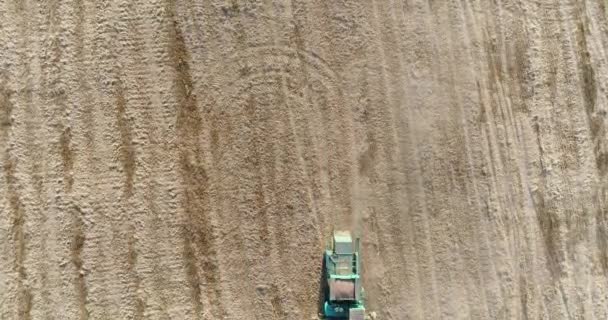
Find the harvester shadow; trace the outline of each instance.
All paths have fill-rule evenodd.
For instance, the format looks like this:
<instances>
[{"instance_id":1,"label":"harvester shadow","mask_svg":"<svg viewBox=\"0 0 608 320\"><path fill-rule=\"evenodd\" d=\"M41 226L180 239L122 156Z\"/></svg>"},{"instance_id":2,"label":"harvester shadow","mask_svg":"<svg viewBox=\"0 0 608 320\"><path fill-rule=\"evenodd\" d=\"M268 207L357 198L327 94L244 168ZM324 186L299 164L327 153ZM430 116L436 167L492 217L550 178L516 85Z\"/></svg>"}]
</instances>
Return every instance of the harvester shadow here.
<instances>
[{"instance_id":1,"label":"harvester shadow","mask_svg":"<svg viewBox=\"0 0 608 320\"><path fill-rule=\"evenodd\" d=\"M325 255L322 258L322 263L321 268L319 285L318 302L318 315L322 315L321 319L325 319L324 314L324 308L325 298L327 294L326 267Z\"/></svg>"}]
</instances>

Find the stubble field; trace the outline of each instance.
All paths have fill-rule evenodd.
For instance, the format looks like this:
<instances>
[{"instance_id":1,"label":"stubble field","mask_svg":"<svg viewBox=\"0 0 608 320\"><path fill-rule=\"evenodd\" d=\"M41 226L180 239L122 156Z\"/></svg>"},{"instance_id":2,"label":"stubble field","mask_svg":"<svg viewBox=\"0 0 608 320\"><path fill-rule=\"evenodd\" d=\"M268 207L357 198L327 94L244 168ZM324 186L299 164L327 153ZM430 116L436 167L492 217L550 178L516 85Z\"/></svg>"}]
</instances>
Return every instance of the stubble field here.
<instances>
[{"instance_id":1,"label":"stubble field","mask_svg":"<svg viewBox=\"0 0 608 320\"><path fill-rule=\"evenodd\" d=\"M333 227L351 229L362 234L364 278L369 307L382 319L608 319L608 117L608 12L604 0L500 0L496 1L382 0L253 0L166 0L60 1L2 0L0 12L0 319L310 319L316 316L322 251Z\"/></svg>"}]
</instances>

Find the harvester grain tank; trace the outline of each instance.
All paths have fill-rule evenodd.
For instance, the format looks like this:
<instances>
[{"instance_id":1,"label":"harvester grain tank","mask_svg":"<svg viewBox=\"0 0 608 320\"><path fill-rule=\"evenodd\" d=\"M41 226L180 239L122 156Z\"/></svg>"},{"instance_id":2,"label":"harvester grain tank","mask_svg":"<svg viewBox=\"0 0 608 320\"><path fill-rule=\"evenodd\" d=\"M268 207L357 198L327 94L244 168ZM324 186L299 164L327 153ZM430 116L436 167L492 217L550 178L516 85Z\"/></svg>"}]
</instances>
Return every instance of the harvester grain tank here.
<instances>
[{"instance_id":1,"label":"harvester grain tank","mask_svg":"<svg viewBox=\"0 0 608 320\"><path fill-rule=\"evenodd\" d=\"M363 291L360 272L361 258L359 250L359 237L354 240L349 231L335 231L332 236L332 240L326 249L324 255L324 299L323 312L325 317L331 319L338 319L361 320L365 320L365 311Z\"/></svg>"}]
</instances>

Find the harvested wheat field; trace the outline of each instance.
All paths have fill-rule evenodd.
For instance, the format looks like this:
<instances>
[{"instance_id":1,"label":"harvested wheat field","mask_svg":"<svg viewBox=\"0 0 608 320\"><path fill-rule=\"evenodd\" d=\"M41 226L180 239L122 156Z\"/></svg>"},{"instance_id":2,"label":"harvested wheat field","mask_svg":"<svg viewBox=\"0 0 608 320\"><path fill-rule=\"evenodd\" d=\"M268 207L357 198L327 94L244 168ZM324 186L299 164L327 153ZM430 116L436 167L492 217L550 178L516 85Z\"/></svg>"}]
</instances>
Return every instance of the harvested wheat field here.
<instances>
[{"instance_id":1,"label":"harvested wheat field","mask_svg":"<svg viewBox=\"0 0 608 320\"><path fill-rule=\"evenodd\" d=\"M322 251L333 227L361 233L367 309L376 312L379 319L608 319L608 3L603 0L213 0L209 1L145 0L69 1L0 0L0 319L313 319L317 316Z\"/></svg>"}]
</instances>

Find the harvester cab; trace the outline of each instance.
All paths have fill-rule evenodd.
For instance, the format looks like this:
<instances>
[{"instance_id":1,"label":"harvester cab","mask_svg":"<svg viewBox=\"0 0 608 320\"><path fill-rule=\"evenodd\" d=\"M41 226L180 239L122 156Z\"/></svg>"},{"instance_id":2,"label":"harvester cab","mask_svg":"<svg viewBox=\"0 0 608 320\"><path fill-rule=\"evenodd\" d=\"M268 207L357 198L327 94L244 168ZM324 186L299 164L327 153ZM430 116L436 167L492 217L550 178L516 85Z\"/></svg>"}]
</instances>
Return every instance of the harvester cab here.
<instances>
[{"instance_id":1,"label":"harvester cab","mask_svg":"<svg viewBox=\"0 0 608 320\"><path fill-rule=\"evenodd\" d=\"M331 242L326 249L324 255L324 298L323 313L326 318L335 319L364 320L365 316L363 289L361 284L359 244L359 238L353 239L349 231L334 231Z\"/></svg>"}]
</instances>

